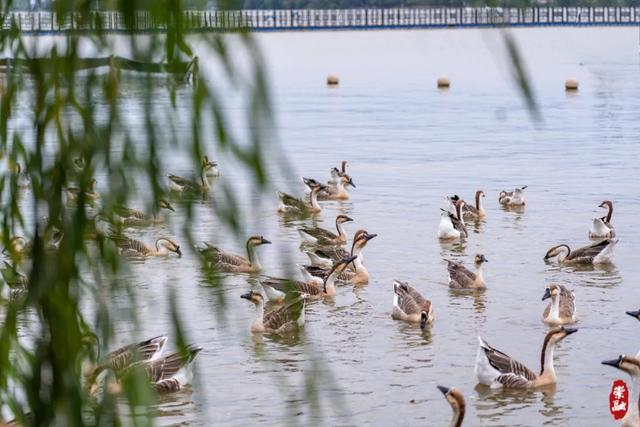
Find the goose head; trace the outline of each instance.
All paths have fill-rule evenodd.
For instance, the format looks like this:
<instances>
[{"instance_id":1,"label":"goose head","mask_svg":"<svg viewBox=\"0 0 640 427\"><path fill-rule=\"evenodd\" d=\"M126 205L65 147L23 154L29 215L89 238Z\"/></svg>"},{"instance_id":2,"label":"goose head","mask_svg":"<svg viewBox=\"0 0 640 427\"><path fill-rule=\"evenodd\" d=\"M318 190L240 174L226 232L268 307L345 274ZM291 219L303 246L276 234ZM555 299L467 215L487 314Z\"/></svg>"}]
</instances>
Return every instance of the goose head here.
<instances>
[{"instance_id":1,"label":"goose head","mask_svg":"<svg viewBox=\"0 0 640 427\"><path fill-rule=\"evenodd\" d=\"M354 253L354 250L364 248L369 241L377 236L377 234L371 234L364 230L358 230L354 235L354 239L351 253Z\"/></svg>"},{"instance_id":2,"label":"goose head","mask_svg":"<svg viewBox=\"0 0 640 427\"><path fill-rule=\"evenodd\" d=\"M546 288L542 300L543 301L550 298L554 301L560 295L561 291L560 287L556 284L552 284Z\"/></svg>"},{"instance_id":3,"label":"goose head","mask_svg":"<svg viewBox=\"0 0 640 427\"><path fill-rule=\"evenodd\" d=\"M601 208L611 209L612 207L612 202L609 200L603 200L600 205L597 206Z\"/></svg>"},{"instance_id":4,"label":"goose head","mask_svg":"<svg viewBox=\"0 0 640 427\"><path fill-rule=\"evenodd\" d=\"M265 244L271 244L272 242L266 239L262 236L251 236L247 241L247 247L254 247L259 246Z\"/></svg>"},{"instance_id":5,"label":"goose head","mask_svg":"<svg viewBox=\"0 0 640 427\"><path fill-rule=\"evenodd\" d=\"M210 161L206 155L202 159L201 163L201 167L204 172L206 172L213 171L218 165L218 163L214 161Z\"/></svg>"},{"instance_id":6,"label":"goose head","mask_svg":"<svg viewBox=\"0 0 640 427\"><path fill-rule=\"evenodd\" d=\"M477 254L474 259L474 261L476 265L480 265L483 263L489 262L488 261L488 259L482 254Z\"/></svg>"},{"instance_id":7,"label":"goose head","mask_svg":"<svg viewBox=\"0 0 640 427\"><path fill-rule=\"evenodd\" d=\"M634 377L640 376L640 358L630 356L620 355L617 359L609 360L602 361L601 363L605 365L612 366L625 372L630 375Z\"/></svg>"},{"instance_id":8,"label":"goose head","mask_svg":"<svg viewBox=\"0 0 640 427\"><path fill-rule=\"evenodd\" d=\"M626 311L626 315L627 314L637 319L638 320L640 320L640 310L635 310L637 311Z\"/></svg>"},{"instance_id":9,"label":"goose head","mask_svg":"<svg viewBox=\"0 0 640 427\"><path fill-rule=\"evenodd\" d=\"M356 186L353 181L353 180L349 175L345 174L344 174L339 178L341 179L341 183L345 186L349 185L353 187L354 188L356 188Z\"/></svg>"},{"instance_id":10,"label":"goose head","mask_svg":"<svg viewBox=\"0 0 640 427\"><path fill-rule=\"evenodd\" d=\"M438 385L437 387L443 394L455 413L459 413L464 414L466 403L463 395L458 389L453 387L449 388L444 386Z\"/></svg>"},{"instance_id":11,"label":"goose head","mask_svg":"<svg viewBox=\"0 0 640 427\"><path fill-rule=\"evenodd\" d=\"M27 241L24 237L20 236L12 236L9 241L8 246L4 248L2 252L3 254L12 253L16 254L21 253L27 248Z\"/></svg>"},{"instance_id":12,"label":"goose head","mask_svg":"<svg viewBox=\"0 0 640 427\"><path fill-rule=\"evenodd\" d=\"M246 293L241 295L241 298L246 299L252 302L257 305L262 303L264 302L264 298L262 294L258 292L252 291L250 291Z\"/></svg>"},{"instance_id":13,"label":"goose head","mask_svg":"<svg viewBox=\"0 0 640 427\"><path fill-rule=\"evenodd\" d=\"M166 238L161 238L156 241L156 247L158 248L163 247L167 249L168 251L176 253L178 256L182 256L182 251L181 253L180 247L176 242L170 239Z\"/></svg>"},{"instance_id":14,"label":"goose head","mask_svg":"<svg viewBox=\"0 0 640 427\"><path fill-rule=\"evenodd\" d=\"M484 198L485 196L485 192L484 194L483 190L477 190L476 193L476 198L480 198L480 197Z\"/></svg>"},{"instance_id":15,"label":"goose head","mask_svg":"<svg viewBox=\"0 0 640 427\"><path fill-rule=\"evenodd\" d=\"M163 209L167 209L172 211L175 212L175 210L171 204L165 199L160 199L159 202L159 208Z\"/></svg>"},{"instance_id":16,"label":"goose head","mask_svg":"<svg viewBox=\"0 0 640 427\"><path fill-rule=\"evenodd\" d=\"M420 329L424 330L425 329L428 322L428 314L426 311L422 311L421 313L420 324L419 323Z\"/></svg>"},{"instance_id":17,"label":"goose head","mask_svg":"<svg viewBox=\"0 0 640 427\"><path fill-rule=\"evenodd\" d=\"M563 326L551 329L547 334L544 340L550 344L556 344L560 342L565 338L570 335L578 331L578 328L567 328Z\"/></svg>"},{"instance_id":18,"label":"goose head","mask_svg":"<svg viewBox=\"0 0 640 427\"><path fill-rule=\"evenodd\" d=\"M336 222L339 224L343 224L347 222L351 222L354 220L346 215L341 215L343 214L336 216Z\"/></svg>"},{"instance_id":19,"label":"goose head","mask_svg":"<svg viewBox=\"0 0 640 427\"><path fill-rule=\"evenodd\" d=\"M544 260L548 260L552 258L556 257L564 253L568 253L570 251L568 246L564 244L563 244L552 247L548 250L544 257Z\"/></svg>"}]
</instances>

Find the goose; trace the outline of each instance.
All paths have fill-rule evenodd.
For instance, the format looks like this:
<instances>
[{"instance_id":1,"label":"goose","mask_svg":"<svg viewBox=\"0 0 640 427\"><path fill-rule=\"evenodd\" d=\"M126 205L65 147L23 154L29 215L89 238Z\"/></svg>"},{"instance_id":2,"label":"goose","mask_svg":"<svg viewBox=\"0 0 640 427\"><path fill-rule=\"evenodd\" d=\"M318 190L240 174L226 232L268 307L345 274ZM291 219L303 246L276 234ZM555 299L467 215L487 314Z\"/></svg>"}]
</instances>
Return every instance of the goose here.
<instances>
[{"instance_id":1,"label":"goose","mask_svg":"<svg viewBox=\"0 0 640 427\"><path fill-rule=\"evenodd\" d=\"M344 161L341 161L340 169L339 169L335 167L331 169L330 174L330 178L328 182L329 187L330 186L334 186L338 183L338 178L342 176L347 175L347 172L348 162L343 160Z\"/></svg>"},{"instance_id":2,"label":"goose","mask_svg":"<svg viewBox=\"0 0 640 427\"><path fill-rule=\"evenodd\" d=\"M471 271L458 262L447 260L447 267L448 271L449 285L451 288L464 289L483 289L487 287L483 277L482 270L482 264L488 262L487 258L482 254L477 254L474 260L476 268L476 273Z\"/></svg>"},{"instance_id":3,"label":"goose","mask_svg":"<svg viewBox=\"0 0 640 427\"><path fill-rule=\"evenodd\" d=\"M93 178L90 182L88 190L84 191L84 196L87 201L91 203L96 200L100 199L100 193L96 190L97 180ZM65 188L65 193L68 200L74 201L79 199L82 191L81 187L72 184Z\"/></svg>"},{"instance_id":4,"label":"goose","mask_svg":"<svg viewBox=\"0 0 640 427\"><path fill-rule=\"evenodd\" d=\"M583 247L572 251L569 246L565 244L561 244L553 247L548 250L544 258L545 261L558 256L558 262L563 265L582 265L595 264L610 263L613 249L618 241L616 240L607 239L589 246Z\"/></svg>"},{"instance_id":5,"label":"goose","mask_svg":"<svg viewBox=\"0 0 640 427\"><path fill-rule=\"evenodd\" d=\"M335 172L338 177L335 185L326 185L318 194L318 200L322 201L331 200L349 200L349 195L347 185L356 188L352 178L345 174L341 176L336 168ZM317 180L310 178L303 178L304 183L309 190L311 190L313 185L321 185Z\"/></svg>"},{"instance_id":6,"label":"goose","mask_svg":"<svg viewBox=\"0 0 640 427\"><path fill-rule=\"evenodd\" d=\"M431 302L422 296L416 289L412 287L406 282L395 280L393 284L394 288L393 310L391 315L392 319L416 323L420 323L420 328L424 330L427 325L433 323L434 317L433 308Z\"/></svg>"},{"instance_id":7,"label":"goose","mask_svg":"<svg viewBox=\"0 0 640 427\"><path fill-rule=\"evenodd\" d=\"M361 252L361 251L369 240L375 238L378 234L369 234L366 230L360 229L355 232L354 234L351 252L341 247L319 247L308 249L303 247L303 252L310 258L311 265L320 267L324 269L330 269L334 262L339 260L351 254L355 248ZM361 255L361 260L364 260L362 253ZM366 241L361 242L362 238Z\"/></svg>"},{"instance_id":8,"label":"goose","mask_svg":"<svg viewBox=\"0 0 640 427\"><path fill-rule=\"evenodd\" d=\"M165 345L168 339L166 336L158 336L153 338L119 348L109 353L96 365L88 364L85 368L85 382L87 386L94 387L97 378L103 371L108 369L114 371L117 375L133 363L139 361L153 360L161 356Z\"/></svg>"},{"instance_id":9,"label":"goose","mask_svg":"<svg viewBox=\"0 0 640 427\"><path fill-rule=\"evenodd\" d=\"M546 334L541 352L541 370L539 375L535 373L516 360L492 347L479 336L479 345L476 358L475 371L479 383L494 388L528 388L539 387L556 383L556 376L553 359L554 350L556 345L569 335L575 333L578 329L561 326L552 329Z\"/></svg>"},{"instance_id":10,"label":"goose","mask_svg":"<svg viewBox=\"0 0 640 427\"><path fill-rule=\"evenodd\" d=\"M246 299L254 303L257 307L256 316L250 327L251 333L261 333L265 332L270 333L282 334L303 326L305 322L305 299L297 299L292 303L275 310L268 313L264 313L264 297L258 292L251 291L241 295L241 298Z\"/></svg>"},{"instance_id":11,"label":"goose","mask_svg":"<svg viewBox=\"0 0 640 427\"><path fill-rule=\"evenodd\" d=\"M499 203L504 206L510 207L511 206L524 206L525 204L524 190L528 187L524 186L517 189L516 187L514 191L508 192L504 190L500 192L499 197Z\"/></svg>"},{"instance_id":12,"label":"goose","mask_svg":"<svg viewBox=\"0 0 640 427\"><path fill-rule=\"evenodd\" d=\"M597 218L593 219L592 225L589 231L589 238L595 239L604 238L612 238L616 235L614 227L611 224L611 220L613 209L613 204L610 200L605 200L597 207L607 208L608 212L605 217Z\"/></svg>"},{"instance_id":13,"label":"goose","mask_svg":"<svg viewBox=\"0 0 640 427\"><path fill-rule=\"evenodd\" d=\"M246 243L247 258L235 254L222 252L221 250L205 242L205 246L197 248L204 259L210 262L212 267L221 272L254 273L260 272L262 268L256 252L256 247L265 244L273 243L261 236L250 236Z\"/></svg>"},{"instance_id":14,"label":"goose","mask_svg":"<svg viewBox=\"0 0 640 427\"><path fill-rule=\"evenodd\" d=\"M347 243L347 236L344 229L343 224L353 221L353 219L343 214L336 216L335 224L338 234L336 234L331 231L318 227L303 227L298 230L300 236L306 243L323 246L334 245L342 245Z\"/></svg>"},{"instance_id":15,"label":"goose","mask_svg":"<svg viewBox=\"0 0 640 427\"><path fill-rule=\"evenodd\" d=\"M455 203L455 215L445 210L442 210L440 223L439 224L437 237L441 240L448 241L461 239L467 237L468 235L462 214L462 209L466 204L463 199L458 199Z\"/></svg>"},{"instance_id":16,"label":"goose","mask_svg":"<svg viewBox=\"0 0 640 427\"><path fill-rule=\"evenodd\" d=\"M190 383L193 377L192 368L192 363L198 354L203 348L192 344L185 347L184 351L178 351L163 357L148 360L138 361L127 366L116 376L119 381L133 375L140 375L149 382L150 386L159 394L165 394L177 392L181 390ZM117 393L120 394L120 381L111 388ZM92 395L96 396L97 387L92 389Z\"/></svg>"},{"instance_id":17,"label":"goose","mask_svg":"<svg viewBox=\"0 0 640 427\"><path fill-rule=\"evenodd\" d=\"M327 276L319 284L317 280L305 281L294 281L286 279L273 278L269 277L262 280L260 282L268 299L279 303L284 302L286 295L285 290L290 289L296 291L304 298L317 298L327 296L336 296L335 282L338 277L344 270L347 265L355 260L358 256L351 256L341 260L334 265Z\"/></svg>"},{"instance_id":18,"label":"goose","mask_svg":"<svg viewBox=\"0 0 640 427\"><path fill-rule=\"evenodd\" d=\"M28 277L17 269L16 266L6 261L3 261L4 267L0 268L0 273L4 281L10 288L15 289L26 289L29 283Z\"/></svg>"},{"instance_id":19,"label":"goose","mask_svg":"<svg viewBox=\"0 0 640 427\"><path fill-rule=\"evenodd\" d=\"M210 161L206 155L205 155L201 163L201 166L204 172L204 175L208 178L214 178L219 176L220 174L218 167L218 163L214 161Z\"/></svg>"},{"instance_id":20,"label":"goose","mask_svg":"<svg viewBox=\"0 0 640 427\"><path fill-rule=\"evenodd\" d=\"M153 246L144 242L134 239L129 238L125 236L113 234L109 236L117 245L122 255L130 257L153 257L157 256L166 257L172 252L181 257L182 253L178 244L174 241L165 237L158 238Z\"/></svg>"},{"instance_id":21,"label":"goose","mask_svg":"<svg viewBox=\"0 0 640 427\"><path fill-rule=\"evenodd\" d=\"M484 218L486 214L484 209L481 205L481 198L485 198L485 193L481 190L477 190L475 194L475 206L473 206L466 204L463 206L462 213L464 220L470 221L477 220ZM461 198L457 195L453 195L455 196L449 197L449 198L455 209L455 203Z\"/></svg>"},{"instance_id":22,"label":"goose","mask_svg":"<svg viewBox=\"0 0 640 427\"><path fill-rule=\"evenodd\" d=\"M114 206L114 212L116 221L126 226L140 226L154 224L161 224L165 221L163 217L155 214L150 215L141 211L123 206ZM166 209L175 212L175 210L171 204L165 199L160 199L158 203L158 209Z\"/></svg>"},{"instance_id":23,"label":"goose","mask_svg":"<svg viewBox=\"0 0 640 427\"><path fill-rule=\"evenodd\" d=\"M640 357L636 356L630 356L620 355L617 359L601 361L601 363L605 365L612 366L626 373L631 377L631 381L629 395L629 401L628 411L622 419L622 426L627 427L636 427L640 426L640 422L639 407L640 399L638 383L640 382Z\"/></svg>"},{"instance_id":24,"label":"goose","mask_svg":"<svg viewBox=\"0 0 640 427\"><path fill-rule=\"evenodd\" d=\"M575 315L576 309L574 292L562 285L552 284L547 287L541 301L551 298L551 303L547 305L543 313L543 322L549 324L555 325L562 324L568 324L575 323L576 320Z\"/></svg>"},{"instance_id":25,"label":"goose","mask_svg":"<svg viewBox=\"0 0 640 427\"><path fill-rule=\"evenodd\" d=\"M208 163L203 160L200 170L200 174L199 181L196 177L191 179L171 174L167 175L169 182L169 190L180 193L193 193L197 194L206 193L210 190L210 185L207 178Z\"/></svg>"},{"instance_id":26,"label":"goose","mask_svg":"<svg viewBox=\"0 0 640 427\"><path fill-rule=\"evenodd\" d=\"M22 236L17 235L11 237L7 246L2 251L3 254L8 255L12 257L21 257L30 254L33 248L33 244Z\"/></svg>"},{"instance_id":27,"label":"goose","mask_svg":"<svg viewBox=\"0 0 640 427\"><path fill-rule=\"evenodd\" d=\"M22 167L20 163L16 163L15 166L15 174L17 182L16 183L18 188L25 188L30 186L31 185L31 181L30 177L27 173L22 171Z\"/></svg>"},{"instance_id":28,"label":"goose","mask_svg":"<svg viewBox=\"0 0 640 427\"><path fill-rule=\"evenodd\" d=\"M453 416L450 422L449 427L461 427L465 414L466 405L464 397L462 393L456 388L449 388L439 385L437 387L443 394L450 405L453 412Z\"/></svg>"},{"instance_id":29,"label":"goose","mask_svg":"<svg viewBox=\"0 0 640 427\"><path fill-rule=\"evenodd\" d=\"M318 193L327 187L315 181L308 182L311 188L310 203L282 192L276 192L280 200L280 204L278 210L279 213L305 215L312 213L319 213L322 209L318 202Z\"/></svg>"},{"instance_id":30,"label":"goose","mask_svg":"<svg viewBox=\"0 0 640 427\"><path fill-rule=\"evenodd\" d=\"M368 283L369 279L369 274L363 263L362 256L362 251L369 241L377 236L377 234L371 234L363 230L357 230L350 253L339 247L329 255L334 259L334 262L352 255L357 256L352 264L353 270L345 270L338 276L338 280L355 285L363 285ZM324 278L329 274L329 270L315 266L305 266L305 269L313 276Z\"/></svg>"}]
</instances>

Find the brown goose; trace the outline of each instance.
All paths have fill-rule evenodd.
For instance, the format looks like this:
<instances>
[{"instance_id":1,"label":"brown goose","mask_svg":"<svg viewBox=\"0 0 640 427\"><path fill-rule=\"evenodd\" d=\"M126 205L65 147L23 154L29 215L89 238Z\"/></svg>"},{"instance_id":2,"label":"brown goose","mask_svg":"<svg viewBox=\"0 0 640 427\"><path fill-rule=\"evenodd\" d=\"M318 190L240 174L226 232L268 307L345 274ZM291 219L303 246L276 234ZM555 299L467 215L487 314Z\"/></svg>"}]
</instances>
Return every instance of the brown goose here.
<instances>
[{"instance_id":1,"label":"brown goose","mask_svg":"<svg viewBox=\"0 0 640 427\"><path fill-rule=\"evenodd\" d=\"M279 303L284 302L286 295L286 291L290 289L298 293L304 298L318 298L326 296L336 296L335 282L339 275L343 272L347 265L355 260L357 256L351 256L341 260L334 264L328 275L321 281L316 280L308 281L295 281L269 277L261 280L260 282L268 299Z\"/></svg>"},{"instance_id":2,"label":"brown goose","mask_svg":"<svg viewBox=\"0 0 640 427\"><path fill-rule=\"evenodd\" d=\"M196 193L194 194L206 193L211 189L210 184L207 178L207 174L211 170L212 164L205 156L200 167L200 176L197 178L187 178L168 173L167 177L169 181L168 184L170 190L179 193Z\"/></svg>"},{"instance_id":3,"label":"brown goose","mask_svg":"<svg viewBox=\"0 0 640 427\"><path fill-rule=\"evenodd\" d=\"M605 263L610 263L613 249L618 241L616 240L607 239L589 246L583 247L572 251L568 245L562 244L550 248L545 255L544 260L548 260L558 256L558 263L565 265L583 265Z\"/></svg>"},{"instance_id":4,"label":"brown goose","mask_svg":"<svg viewBox=\"0 0 640 427\"><path fill-rule=\"evenodd\" d=\"M307 183L305 178L305 183L310 187L311 191L310 198L310 202L303 200L282 192L276 192L280 200L280 204L278 208L278 212L284 214L307 215L321 212L322 208L318 203L318 193L327 187L314 180Z\"/></svg>"},{"instance_id":5,"label":"brown goose","mask_svg":"<svg viewBox=\"0 0 640 427\"><path fill-rule=\"evenodd\" d=\"M221 250L205 242L205 246L197 248L204 259L210 263L210 265L219 271L226 272L253 273L261 271L262 267L257 255L256 247L265 244L272 244L262 236L250 236L246 243L247 258L235 254L222 252Z\"/></svg>"},{"instance_id":6,"label":"brown goose","mask_svg":"<svg viewBox=\"0 0 640 427\"><path fill-rule=\"evenodd\" d=\"M475 259L476 273L471 271L458 262L447 260L448 275L449 281L449 285L451 288L464 289L483 289L487 287L483 277L482 270L482 264L488 261L485 256L481 254L476 254Z\"/></svg>"},{"instance_id":7,"label":"brown goose","mask_svg":"<svg viewBox=\"0 0 640 427\"><path fill-rule=\"evenodd\" d=\"M261 293L250 291L248 293L241 295L241 298L247 299L255 304L257 308L255 318L251 325L251 332L260 333L264 332L282 334L288 332L304 325L305 319L305 312L304 314L305 304L304 299L298 299L292 303L265 314L264 309L264 299Z\"/></svg>"},{"instance_id":8,"label":"brown goose","mask_svg":"<svg viewBox=\"0 0 640 427\"><path fill-rule=\"evenodd\" d=\"M543 386L556 383L556 375L554 367L553 356L555 346L569 335L575 333L577 329L562 326L550 330L545 337L541 352L541 371L538 375L519 362L507 355L492 347L478 336L479 344L476 358L475 371L479 383L494 388L530 388Z\"/></svg>"},{"instance_id":9,"label":"brown goose","mask_svg":"<svg viewBox=\"0 0 640 427\"><path fill-rule=\"evenodd\" d=\"M423 329L429 324L433 323L434 317L433 308L431 302L422 296L416 289L412 287L406 282L396 281L394 283L394 291L393 308L391 316L393 320L401 320L411 322L420 323L420 328Z\"/></svg>"},{"instance_id":10,"label":"brown goose","mask_svg":"<svg viewBox=\"0 0 640 427\"><path fill-rule=\"evenodd\" d=\"M481 205L481 198L485 198L485 193L481 190L477 190L475 194L475 206L465 204L462 210L463 217L466 221L470 221L479 220L485 217L486 214L484 209ZM457 195L455 195L449 198L452 204L456 205L454 204L461 198Z\"/></svg>"},{"instance_id":11,"label":"brown goose","mask_svg":"<svg viewBox=\"0 0 640 427\"><path fill-rule=\"evenodd\" d=\"M546 323L555 325L562 324L567 324L576 323L575 315L576 309L574 292L562 285L552 284L546 288L544 296L542 298L543 301L547 299L551 298L551 303L547 305L543 313L543 321Z\"/></svg>"},{"instance_id":12,"label":"brown goose","mask_svg":"<svg viewBox=\"0 0 640 427\"><path fill-rule=\"evenodd\" d=\"M604 238L612 238L616 236L615 230L611 223L611 221L613 210L613 205L611 201L605 199L598 207L608 208L608 214L604 217L598 218L594 218L592 225L589 232L589 238L595 239Z\"/></svg>"},{"instance_id":13,"label":"brown goose","mask_svg":"<svg viewBox=\"0 0 640 427\"><path fill-rule=\"evenodd\" d=\"M462 393L456 388L449 388L439 385L437 387L443 394L450 405L453 412L453 416L450 422L449 427L461 427L465 414L466 405L464 397Z\"/></svg>"},{"instance_id":14,"label":"brown goose","mask_svg":"<svg viewBox=\"0 0 640 427\"><path fill-rule=\"evenodd\" d=\"M303 227L298 230L299 233L304 242L314 245L325 246L344 245L347 241L347 236L343 224L353 221L353 219L343 214L336 216L335 224L338 234L328 230L318 227Z\"/></svg>"},{"instance_id":15,"label":"brown goose","mask_svg":"<svg viewBox=\"0 0 640 427\"><path fill-rule=\"evenodd\" d=\"M630 356L620 355L617 359L602 361L602 364L614 367L626 373L631 377L632 385L630 388L629 402L628 411L622 419L621 427L636 427L640 426L640 413L639 409L640 403L640 397L639 393L640 389L638 385L640 382L640 357L636 356Z\"/></svg>"},{"instance_id":16,"label":"brown goose","mask_svg":"<svg viewBox=\"0 0 640 427\"><path fill-rule=\"evenodd\" d=\"M125 236L113 234L109 236L116 244L120 250L120 253L125 256L132 257L168 256L171 252L175 253L179 256L182 256L180 246L173 240L166 238L160 238L156 240L155 245L151 245L141 241L129 238Z\"/></svg>"},{"instance_id":17,"label":"brown goose","mask_svg":"<svg viewBox=\"0 0 640 427\"><path fill-rule=\"evenodd\" d=\"M156 214L148 214L139 210L138 210L124 206L115 206L113 212L114 212L116 221L127 226L141 226L153 224L159 224L164 223L164 218ZM160 209L166 209L175 212L175 210L171 204L165 199L160 199L157 206Z\"/></svg>"}]
</instances>

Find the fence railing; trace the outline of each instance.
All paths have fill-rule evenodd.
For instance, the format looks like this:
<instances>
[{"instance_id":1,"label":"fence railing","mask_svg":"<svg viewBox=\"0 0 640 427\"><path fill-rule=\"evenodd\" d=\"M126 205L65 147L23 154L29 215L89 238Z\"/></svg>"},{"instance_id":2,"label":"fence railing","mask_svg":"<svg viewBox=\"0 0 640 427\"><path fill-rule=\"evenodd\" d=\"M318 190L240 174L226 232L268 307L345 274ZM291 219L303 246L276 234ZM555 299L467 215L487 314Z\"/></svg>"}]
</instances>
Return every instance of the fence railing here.
<instances>
[{"instance_id":1,"label":"fence railing","mask_svg":"<svg viewBox=\"0 0 640 427\"><path fill-rule=\"evenodd\" d=\"M235 31L244 29L252 31L287 30L350 29L470 27L561 25L640 25L640 7L592 7L479 8L465 7L458 8L438 7L419 8L314 10L310 9L286 10L188 10L184 12L180 25L188 31ZM40 33L101 30L115 32L135 31L140 32L166 31L166 23L159 22L150 13L137 11L131 19L126 19L120 12L96 11L88 14L70 14L59 16L51 12L17 12L6 14L1 29L16 28L24 32Z\"/></svg>"}]
</instances>

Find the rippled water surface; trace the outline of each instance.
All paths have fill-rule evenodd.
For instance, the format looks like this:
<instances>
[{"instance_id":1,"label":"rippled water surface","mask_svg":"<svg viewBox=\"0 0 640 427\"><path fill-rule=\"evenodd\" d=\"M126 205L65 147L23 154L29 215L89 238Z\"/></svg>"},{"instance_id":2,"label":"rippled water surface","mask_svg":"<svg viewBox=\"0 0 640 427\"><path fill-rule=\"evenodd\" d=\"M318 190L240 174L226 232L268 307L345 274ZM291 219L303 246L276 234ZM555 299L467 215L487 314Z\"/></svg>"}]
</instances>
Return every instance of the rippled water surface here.
<instances>
[{"instance_id":1,"label":"rippled water surface","mask_svg":"<svg viewBox=\"0 0 640 427\"><path fill-rule=\"evenodd\" d=\"M268 149L285 153L293 172L279 174L274 187L302 194L301 175L325 179L331 167L346 159L357 187L347 203L325 202L316 223L331 229L336 214L344 212L356 220L346 228L350 234L360 227L378 235L364 251L371 278L367 287L340 286L337 297L307 305L307 325L299 335L281 338L252 336L248 330L255 308L239 296L251 287L246 276L227 277L223 286L215 290L204 283L195 255L188 249L183 257L134 262L126 278L136 288L141 337L172 333L169 290L173 288L190 338L205 348L197 360L197 378L192 390L166 398L160 408L162 425L278 425L292 422L313 425L446 425L451 410L435 385L457 386L467 398L467 425L560 426L597 426L614 424L607 408L611 382L623 374L599 363L620 353L635 354L640 346L640 326L623 311L640 308L638 288L640 237L635 219L640 209L638 186L640 91L637 28L543 28L512 31L525 60L543 119L534 124L510 76L510 65L497 30L462 30L256 34L268 66L279 146ZM474 365L478 335L538 372L541 344L548 327L541 322L544 288L553 281L575 289L580 331L560 344L556 352L557 387L535 392L492 391L477 386ZM259 200L239 167L211 147L210 156L221 160L222 181L237 189L246 222L245 234L262 234L274 244L258 248L266 274L283 275L288 262L306 262L299 250L298 222L284 223L276 213L277 200L272 189ZM574 248L588 244L587 233L592 217L604 214L597 206L604 198L615 201L614 222L620 239L613 266L576 271L543 262L548 247L565 241ZM435 235L445 195L456 193L469 200L477 189L485 190L486 221L473 228L463 245L440 244ZM408 280L433 302L436 320L424 334L417 326L390 320L393 279ZM448 290L445 258L470 263L477 252L490 259L484 272L488 287L483 293L456 293ZM211 198L196 205L196 218L191 226L197 236L241 254L244 245L220 227L208 206L216 199L214 186ZM504 211L497 203L498 191L528 184L526 209L516 212ZM179 208L169 224L131 233L150 242L158 233L180 237L185 215ZM124 93L129 120L143 122L141 95L134 85ZM188 172L188 160L166 151L164 168L173 172ZM316 373L319 407L310 404L306 392L305 374ZM229 116L241 126L245 108L230 95ZM581 86L578 93L566 94L562 86L568 76L577 76ZM453 84L446 92L435 88L436 77L447 73ZM341 85L330 90L323 82L328 73L340 74ZM133 334L133 324L123 320L116 325L123 338ZM178 115L190 105L178 102ZM167 96L158 96L157 103L169 103ZM207 71L207 57L200 55Z\"/></svg>"}]
</instances>

